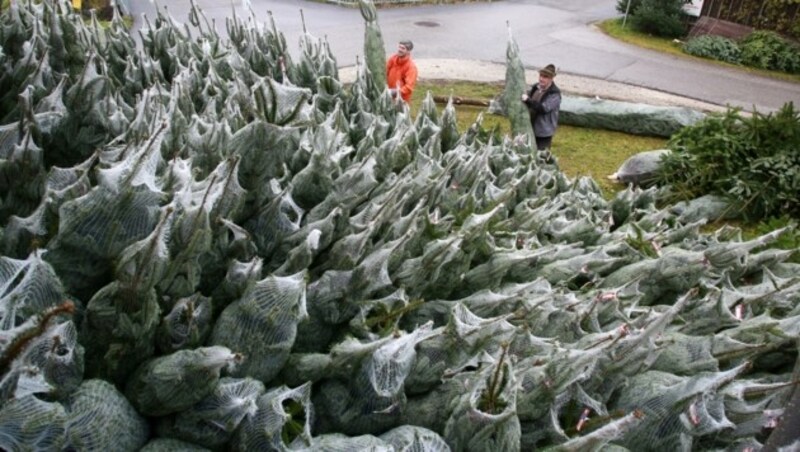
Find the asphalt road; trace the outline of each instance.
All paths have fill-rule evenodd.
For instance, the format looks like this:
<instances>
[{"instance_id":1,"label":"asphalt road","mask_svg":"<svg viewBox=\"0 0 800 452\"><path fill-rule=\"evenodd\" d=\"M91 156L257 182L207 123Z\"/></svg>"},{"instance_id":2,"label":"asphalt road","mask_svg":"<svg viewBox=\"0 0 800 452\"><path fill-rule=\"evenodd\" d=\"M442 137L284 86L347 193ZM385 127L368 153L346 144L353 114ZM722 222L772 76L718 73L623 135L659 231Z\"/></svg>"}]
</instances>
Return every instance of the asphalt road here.
<instances>
[{"instance_id":1,"label":"asphalt road","mask_svg":"<svg viewBox=\"0 0 800 452\"><path fill-rule=\"evenodd\" d=\"M746 110L774 111L790 100L800 109L800 83L784 82L714 65L650 51L622 43L606 36L591 25L595 21L617 16L615 9L616 0L504 0L500 1L441 5L427 5L380 9L378 19L388 54L395 50L396 42L406 37L415 42L414 54L415 58L438 58L472 60L503 63L510 32L518 43L523 63L531 69L553 63L564 73L640 86L720 105L740 106ZM364 23L358 9L307 0L250 0L249 8L241 1L195 0L208 18L214 20L220 32L225 33L225 20L234 13L241 17L248 17L251 8L260 23L269 23L270 15L286 37L294 56L303 30L302 12L308 33L327 39L340 67L352 66L363 54ZM188 21L189 0L160 0L157 4L139 0L130 3L136 26L142 26L141 14L154 17L157 7L166 8L177 21Z\"/></svg>"}]
</instances>

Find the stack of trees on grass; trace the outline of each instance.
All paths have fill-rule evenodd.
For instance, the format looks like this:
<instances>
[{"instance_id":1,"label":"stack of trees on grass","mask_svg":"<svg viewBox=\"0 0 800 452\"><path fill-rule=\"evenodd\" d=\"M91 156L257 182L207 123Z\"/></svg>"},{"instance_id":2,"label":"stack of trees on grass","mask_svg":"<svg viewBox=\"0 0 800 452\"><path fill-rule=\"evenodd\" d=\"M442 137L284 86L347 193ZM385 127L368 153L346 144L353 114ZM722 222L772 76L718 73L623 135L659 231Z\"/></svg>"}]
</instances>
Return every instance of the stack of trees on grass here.
<instances>
[{"instance_id":1,"label":"stack of trees on grass","mask_svg":"<svg viewBox=\"0 0 800 452\"><path fill-rule=\"evenodd\" d=\"M670 200L686 200L709 194L713 194L729 198L733 202L732 207L747 220L754 221L765 218L787 216L800 219L800 199L797 195L800 185L800 114L790 101L776 112L765 114L755 111L749 116L742 115L740 109L730 109L724 114L710 116L696 124L682 129L672 137L668 145L674 152L666 155L658 174L657 183L671 187Z\"/></svg>"}]
</instances>

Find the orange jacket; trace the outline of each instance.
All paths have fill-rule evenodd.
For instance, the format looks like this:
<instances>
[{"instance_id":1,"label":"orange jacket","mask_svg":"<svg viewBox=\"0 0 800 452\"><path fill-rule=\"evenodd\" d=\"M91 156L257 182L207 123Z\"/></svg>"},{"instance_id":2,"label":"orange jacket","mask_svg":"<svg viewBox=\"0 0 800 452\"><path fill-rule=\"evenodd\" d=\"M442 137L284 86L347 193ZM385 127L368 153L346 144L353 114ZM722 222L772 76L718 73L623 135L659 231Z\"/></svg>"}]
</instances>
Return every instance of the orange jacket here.
<instances>
[{"instance_id":1,"label":"orange jacket","mask_svg":"<svg viewBox=\"0 0 800 452\"><path fill-rule=\"evenodd\" d=\"M388 88L393 89L400 85L400 94L404 101L409 102L416 84L418 72L417 68L410 55L404 58L400 58L395 54L388 59L386 64L387 82Z\"/></svg>"}]
</instances>

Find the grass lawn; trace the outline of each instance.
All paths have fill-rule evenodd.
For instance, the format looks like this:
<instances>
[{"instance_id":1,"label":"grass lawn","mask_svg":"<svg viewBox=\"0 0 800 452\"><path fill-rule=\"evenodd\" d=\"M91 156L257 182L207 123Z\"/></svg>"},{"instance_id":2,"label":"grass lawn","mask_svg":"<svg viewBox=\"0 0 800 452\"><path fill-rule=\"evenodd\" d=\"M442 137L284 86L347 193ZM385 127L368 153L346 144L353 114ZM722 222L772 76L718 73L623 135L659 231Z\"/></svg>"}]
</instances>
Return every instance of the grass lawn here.
<instances>
[{"instance_id":1,"label":"grass lawn","mask_svg":"<svg viewBox=\"0 0 800 452\"><path fill-rule=\"evenodd\" d=\"M619 132L562 125L558 130L553 141L552 153L557 157L560 169L570 177L585 176L592 177L602 189L605 197L612 198L616 192L626 187L622 184L611 181L607 177L615 172L624 160L631 156L640 152L664 148L667 140L663 138L632 135Z\"/></svg>"},{"instance_id":2,"label":"grass lawn","mask_svg":"<svg viewBox=\"0 0 800 452\"><path fill-rule=\"evenodd\" d=\"M622 162L632 155L644 151L664 148L667 140L663 138L638 136L618 132L561 125L554 138L552 152L558 160L559 166L564 173L570 177L587 176L594 178L603 191L606 198L612 198L617 191L625 188L622 184L614 183L606 177L614 173ZM502 92L502 85L457 81L425 81L419 83L411 104L412 112L416 112L428 91L435 96L447 96L451 94L466 98L488 100ZM504 135L510 132L509 122L505 117L488 114L485 107L456 105L459 130L463 132L483 113L483 127L487 130L497 129Z\"/></svg>"}]
</instances>

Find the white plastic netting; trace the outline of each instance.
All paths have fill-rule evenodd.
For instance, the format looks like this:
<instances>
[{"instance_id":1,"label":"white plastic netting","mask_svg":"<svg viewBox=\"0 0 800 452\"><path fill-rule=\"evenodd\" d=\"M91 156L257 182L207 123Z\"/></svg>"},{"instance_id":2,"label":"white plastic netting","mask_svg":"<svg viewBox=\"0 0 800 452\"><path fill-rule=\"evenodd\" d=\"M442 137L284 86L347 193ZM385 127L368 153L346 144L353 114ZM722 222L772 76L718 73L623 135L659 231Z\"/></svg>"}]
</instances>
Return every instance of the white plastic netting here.
<instances>
[{"instance_id":1,"label":"white plastic netting","mask_svg":"<svg viewBox=\"0 0 800 452\"><path fill-rule=\"evenodd\" d=\"M155 438L147 443L139 450L143 452L204 452L211 450L189 442L183 441L172 438Z\"/></svg>"},{"instance_id":2,"label":"white plastic netting","mask_svg":"<svg viewBox=\"0 0 800 452\"><path fill-rule=\"evenodd\" d=\"M311 402L311 384L305 384L294 389L285 387L274 388L258 398L256 410L244 419L242 427L238 430L235 442L239 450L313 450L312 445L314 440L311 434L311 428L314 414Z\"/></svg>"},{"instance_id":3,"label":"white plastic netting","mask_svg":"<svg viewBox=\"0 0 800 452\"><path fill-rule=\"evenodd\" d=\"M243 448L289 450L586 450L721 450L765 447L793 412L786 401L796 386L800 281L792 250L773 249L784 229L748 241L728 228L707 233L703 208L660 207L660 191L629 188L606 201L594 180L564 176L552 155L532 151L524 137L501 137L483 128L481 117L459 135L451 102L440 115L430 95L416 112L394 102L382 83L383 43L372 2L363 2L369 53L352 86L339 83L328 44L305 33L296 63L274 22L229 20L229 42L221 38L197 8L184 25L161 10L143 29L139 48L116 16L109 29L83 23L66 2L14 2L0 17L4 64L0 68L0 240L4 254L0 259L0 449L61 448L68 441L91 448L127 447L160 450ZM143 418L126 423L122 397L106 390L126 387L125 398ZM71 399L81 416L68 430ZM142 434L141 421L158 427ZM107 418L112 428L93 427Z\"/></svg>"},{"instance_id":4,"label":"white plastic netting","mask_svg":"<svg viewBox=\"0 0 800 452\"><path fill-rule=\"evenodd\" d=\"M241 356L233 353L227 348L219 346L197 348L192 350L182 350L149 361L138 368L128 381L125 390L125 395L140 413L152 416L160 416L184 411L213 392L218 385L221 373L226 369L233 367L241 361Z\"/></svg>"},{"instance_id":5,"label":"white plastic netting","mask_svg":"<svg viewBox=\"0 0 800 452\"><path fill-rule=\"evenodd\" d=\"M28 346L15 365L16 369L12 370L12 374L18 372L20 379L31 378L41 378L46 386L33 391L44 394L49 394L60 399L73 392L81 383L83 379L84 365L83 348L78 342L78 332L72 320L49 327L47 331ZM15 397L19 397L20 387L24 385L18 381Z\"/></svg>"},{"instance_id":6,"label":"white plastic netting","mask_svg":"<svg viewBox=\"0 0 800 452\"><path fill-rule=\"evenodd\" d=\"M286 277L272 276L258 282L236 302L225 309L215 324L210 342L237 350L245 355L245 362L235 371L235 375L249 375L263 381L269 381L278 373L288 357L297 332L297 324L308 315L306 311L306 292L305 271Z\"/></svg>"},{"instance_id":7,"label":"white plastic netting","mask_svg":"<svg viewBox=\"0 0 800 452\"><path fill-rule=\"evenodd\" d=\"M6 450L23 450L27 449L50 450L60 449L64 446L67 415L64 408L61 404L42 401L32 394L18 399L13 399L5 403L0 413L0 447Z\"/></svg>"},{"instance_id":8,"label":"white plastic netting","mask_svg":"<svg viewBox=\"0 0 800 452\"><path fill-rule=\"evenodd\" d=\"M402 426L391 430L379 436L379 438L392 445L396 452L446 452L451 450L445 441L436 433L425 428L412 426Z\"/></svg>"},{"instance_id":9,"label":"white plastic netting","mask_svg":"<svg viewBox=\"0 0 800 452\"><path fill-rule=\"evenodd\" d=\"M93 379L85 381L70 398L67 404L68 412L66 423L66 448L77 450L106 450L137 451L146 443L150 433L150 427L146 420L140 416L123 395L109 383L102 380Z\"/></svg>"},{"instance_id":10,"label":"white plastic netting","mask_svg":"<svg viewBox=\"0 0 800 452\"><path fill-rule=\"evenodd\" d=\"M211 299L200 294L183 298L176 301L169 313L164 316L159 327L159 332L157 336L157 345L162 353L169 353L182 349L194 348L204 344L211 331L212 325L213 309Z\"/></svg>"},{"instance_id":11,"label":"white plastic netting","mask_svg":"<svg viewBox=\"0 0 800 452\"><path fill-rule=\"evenodd\" d=\"M22 260L0 257L0 330L9 330L37 314L64 301L65 295L61 282L51 266L42 259L43 253L38 251L29 255L27 259Z\"/></svg>"},{"instance_id":12,"label":"white plastic netting","mask_svg":"<svg viewBox=\"0 0 800 452\"><path fill-rule=\"evenodd\" d=\"M178 438L211 448L220 448L230 441L242 422L257 415L258 406L256 401L265 391L264 384L257 380L249 379L222 378L212 393L195 404L192 409L180 413L171 418L164 419L158 426L159 436Z\"/></svg>"},{"instance_id":13,"label":"white plastic netting","mask_svg":"<svg viewBox=\"0 0 800 452\"><path fill-rule=\"evenodd\" d=\"M445 425L443 437L454 450L498 450L519 451L520 447L521 428L519 419L516 415L516 403L517 385L512 366L507 361L500 360L475 372L470 379L465 381L465 392L451 401L449 407L450 415Z\"/></svg>"},{"instance_id":14,"label":"white plastic netting","mask_svg":"<svg viewBox=\"0 0 800 452\"><path fill-rule=\"evenodd\" d=\"M100 187L95 187L92 191L81 197L63 204L60 210L59 237L51 246L51 252L46 256L49 262L65 269L60 277L70 289L78 291L100 279L108 270L106 260L117 256L129 245L147 236L153 229L158 221L160 196L156 193L140 188L130 190L121 195L113 191Z\"/></svg>"}]
</instances>

